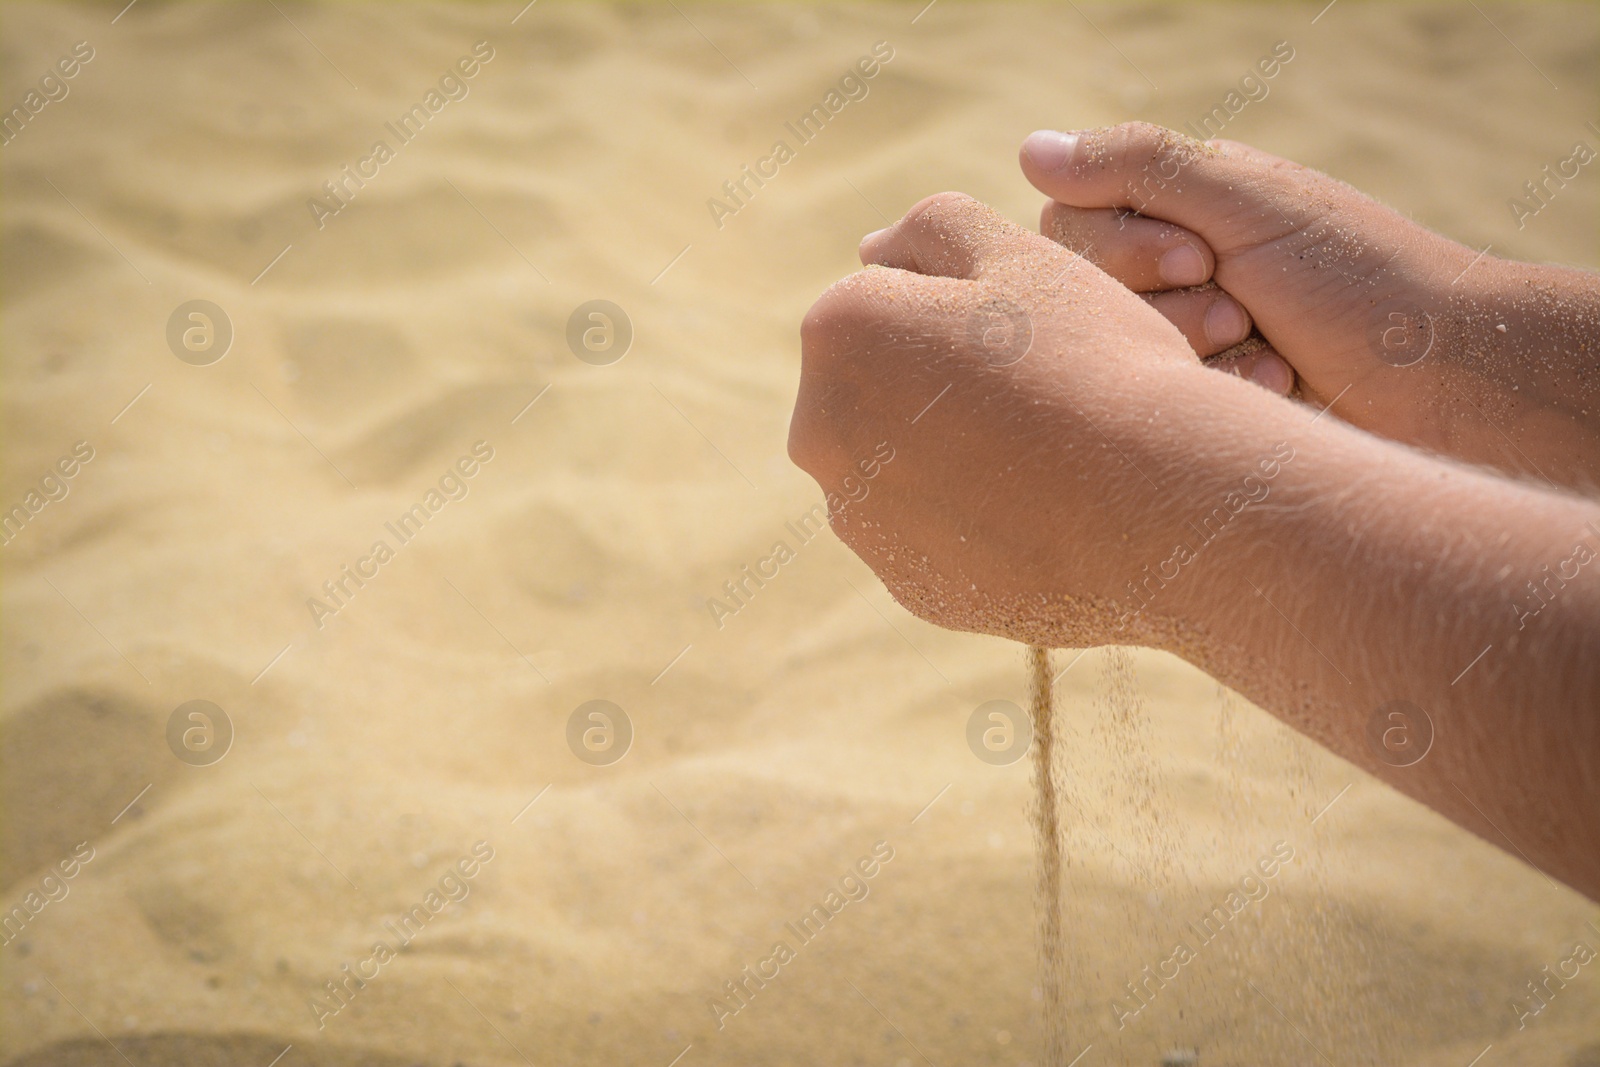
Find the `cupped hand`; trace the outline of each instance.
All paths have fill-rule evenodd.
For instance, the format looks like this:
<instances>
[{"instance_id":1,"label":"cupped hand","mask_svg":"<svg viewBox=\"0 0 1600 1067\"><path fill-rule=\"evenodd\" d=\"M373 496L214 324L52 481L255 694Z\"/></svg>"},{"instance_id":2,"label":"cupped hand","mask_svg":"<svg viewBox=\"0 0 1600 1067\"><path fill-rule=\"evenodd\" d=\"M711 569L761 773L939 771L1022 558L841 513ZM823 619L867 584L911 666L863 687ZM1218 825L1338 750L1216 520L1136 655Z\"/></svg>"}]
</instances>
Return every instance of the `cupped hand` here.
<instances>
[{"instance_id":1,"label":"cupped hand","mask_svg":"<svg viewBox=\"0 0 1600 1067\"><path fill-rule=\"evenodd\" d=\"M1080 642L1109 637L1121 584L1156 550L1168 551L1172 527L1151 474L1162 464L1182 464L1198 443L1168 415L1183 403L1183 382L1226 378L1203 369L1179 329L1096 265L960 194L940 194L918 203L898 224L864 239L860 255L869 268L834 284L813 306L802 324L802 375L788 443L791 457L832 494L887 450L894 458L878 467L867 494L832 511L830 524L910 611L946 627L1064 642L1059 619L1072 615ZM1236 381L1227 388L1258 392Z\"/></svg>"},{"instance_id":2,"label":"cupped hand","mask_svg":"<svg viewBox=\"0 0 1600 1067\"><path fill-rule=\"evenodd\" d=\"M1071 133L1037 131L1021 148L1022 171L1035 186L1053 199L1043 210L1041 231L1072 248L1091 251L1116 276L1139 288L1210 279L1241 304L1271 347L1294 367L1305 399L1321 407L1338 400L1336 412L1348 421L1391 438L1446 450L1454 433L1445 424L1445 386L1451 384L1449 332L1471 313L1465 289L1454 286L1478 255L1474 251L1425 229L1351 187L1310 169L1233 141L1200 142L1146 123ZM1175 322L1194 315L1201 296L1180 291L1151 297Z\"/></svg>"}]
</instances>

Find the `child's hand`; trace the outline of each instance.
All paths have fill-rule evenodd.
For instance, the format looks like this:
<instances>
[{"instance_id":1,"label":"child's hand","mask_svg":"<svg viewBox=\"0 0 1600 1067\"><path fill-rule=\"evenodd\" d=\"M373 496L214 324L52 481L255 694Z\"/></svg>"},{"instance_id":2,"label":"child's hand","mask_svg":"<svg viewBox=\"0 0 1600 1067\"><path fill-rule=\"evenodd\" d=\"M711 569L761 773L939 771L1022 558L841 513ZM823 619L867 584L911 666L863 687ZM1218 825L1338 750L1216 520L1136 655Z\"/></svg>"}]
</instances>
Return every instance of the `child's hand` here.
<instances>
[{"instance_id":1,"label":"child's hand","mask_svg":"<svg viewBox=\"0 0 1600 1067\"><path fill-rule=\"evenodd\" d=\"M792 458L829 492L830 523L908 609L931 622L1059 648L1117 643L1156 646L1182 656L1320 742L1492 841L1514 840L1524 858L1589 895L1600 894L1600 783L1592 769L1600 744L1600 572L1580 569L1600 542L1600 507L1404 449L1201 366L1180 330L1127 288L1076 254L1011 224L972 199L947 193L922 202L898 224L863 241L862 260L881 267L850 275L819 298L802 324L802 377L788 444ZM1261 267L1232 240L1228 218L1200 225L1217 251L1219 281L1237 255L1243 283L1280 300L1287 290L1329 321L1346 282L1271 282L1295 257L1264 242ZM1396 766L1372 740L1373 715L1398 699L1419 701L1439 738L1425 761ZM1568 577L1536 596L1529 578L1558 570ZM1298 336L1288 313L1272 312L1288 337ZM1379 269L1359 291L1369 293L1391 276Z\"/></svg>"},{"instance_id":2,"label":"child's hand","mask_svg":"<svg viewBox=\"0 0 1600 1067\"><path fill-rule=\"evenodd\" d=\"M1236 374L1283 396L1294 388L1294 371L1277 352L1257 342L1241 353L1222 354L1240 345L1251 333L1252 318L1243 305L1211 280L1216 263L1212 248L1193 232L1156 217L1145 217L1127 209L1078 209L1054 202L1047 204L1041 216L1040 233L1081 254L1151 304L1181 331L1199 357L1208 360L1208 366Z\"/></svg>"},{"instance_id":3,"label":"child's hand","mask_svg":"<svg viewBox=\"0 0 1600 1067\"><path fill-rule=\"evenodd\" d=\"M1375 433L1469 460L1542 473L1569 483L1588 481L1600 470L1586 374L1588 344L1554 321L1596 301L1593 277L1504 263L1432 233L1350 187L1313 170L1232 141L1199 142L1153 125L1136 123L1072 134L1036 132L1023 145L1020 164L1029 180L1051 198L1040 220L1043 234L1085 253L1135 290L1160 289L1211 278L1246 309L1264 338L1297 371L1305 399ZM1211 293L1179 290L1150 297L1205 355L1195 323Z\"/></svg>"},{"instance_id":4,"label":"child's hand","mask_svg":"<svg viewBox=\"0 0 1600 1067\"><path fill-rule=\"evenodd\" d=\"M835 532L870 565L900 602L925 619L953 628L1019 635L1018 626L1043 639L1047 601L1055 612L1070 597L1078 606L1056 617L1070 619L1080 643L1106 639L1129 574L1170 549L1177 523L1170 500L1155 489L1163 463L1191 467L1193 413L1177 409L1207 403L1195 382L1229 395L1256 390L1201 368L1180 331L1134 294L1081 257L1016 226L969 197L944 193L921 202L898 225L865 238L860 255L871 268L836 283L813 305L802 326L802 377L789 439L790 456L839 500L872 469L867 495L829 510ZM1069 643L1058 628L1053 643Z\"/></svg>"}]
</instances>

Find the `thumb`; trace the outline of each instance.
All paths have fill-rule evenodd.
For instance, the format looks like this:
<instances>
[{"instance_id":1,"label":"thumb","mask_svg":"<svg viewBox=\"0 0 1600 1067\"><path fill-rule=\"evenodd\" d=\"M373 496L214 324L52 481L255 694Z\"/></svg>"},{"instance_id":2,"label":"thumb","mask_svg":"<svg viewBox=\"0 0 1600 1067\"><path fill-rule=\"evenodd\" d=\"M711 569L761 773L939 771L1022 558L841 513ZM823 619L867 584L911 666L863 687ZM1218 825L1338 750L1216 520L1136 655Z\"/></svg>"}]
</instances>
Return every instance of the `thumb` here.
<instances>
[{"instance_id":1,"label":"thumb","mask_svg":"<svg viewBox=\"0 0 1600 1067\"><path fill-rule=\"evenodd\" d=\"M1202 142L1151 123L1129 123L1113 127L1071 132L1037 131L1024 140L1019 158L1025 175L1034 186L1057 202L1081 208L1120 208L1181 225L1201 236L1221 256L1275 240L1304 227L1318 216L1303 194L1313 172L1274 165L1273 158L1232 142Z\"/></svg>"}]
</instances>

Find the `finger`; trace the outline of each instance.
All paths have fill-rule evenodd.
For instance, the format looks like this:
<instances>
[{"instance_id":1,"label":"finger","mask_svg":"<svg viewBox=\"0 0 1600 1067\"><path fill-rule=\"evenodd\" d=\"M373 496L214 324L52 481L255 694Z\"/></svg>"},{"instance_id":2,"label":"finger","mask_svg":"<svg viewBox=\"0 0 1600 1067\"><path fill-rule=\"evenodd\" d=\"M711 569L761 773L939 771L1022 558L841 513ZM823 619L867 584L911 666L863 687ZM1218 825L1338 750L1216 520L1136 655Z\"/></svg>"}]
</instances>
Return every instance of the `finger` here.
<instances>
[{"instance_id":1,"label":"finger","mask_svg":"<svg viewBox=\"0 0 1600 1067\"><path fill-rule=\"evenodd\" d=\"M1181 225L1205 236L1215 252L1226 254L1236 246L1260 243L1293 231L1316 217L1314 198L1279 195L1309 184L1316 171L1277 168L1230 142L1203 142L1149 123L1130 123L1108 128L1071 132L1037 131L1024 141L1019 160L1029 181L1053 199L1077 207L1130 209ZM1269 213L1238 212L1238 205L1245 199L1271 199L1280 209Z\"/></svg>"},{"instance_id":2,"label":"finger","mask_svg":"<svg viewBox=\"0 0 1600 1067\"><path fill-rule=\"evenodd\" d=\"M1295 387L1295 373L1291 365L1270 345L1261 341L1254 345L1247 343L1238 347L1243 351L1237 355L1225 355L1206 361L1205 366L1241 377L1258 385L1279 396L1289 396Z\"/></svg>"},{"instance_id":3,"label":"finger","mask_svg":"<svg viewBox=\"0 0 1600 1067\"><path fill-rule=\"evenodd\" d=\"M1011 222L987 206L962 193L941 193L927 198L915 205L906 216L889 228L870 234L861 242L860 253L863 264L894 267L923 274L973 280L1023 268L1048 270L1053 266L1059 270L1079 259L1056 244Z\"/></svg>"},{"instance_id":4,"label":"finger","mask_svg":"<svg viewBox=\"0 0 1600 1067\"><path fill-rule=\"evenodd\" d=\"M1158 219L1147 218L1125 210L1082 208L1051 201L1042 209L1039 233L1081 254L1118 281L1138 293L1200 285L1209 280L1216 261L1207 243L1186 229Z\"/></svg>"},{"instance_id":5,"label":"finger","mask_svg":"<svg viewBox=\"0 0 1600 1067\"><path fill-rule=\"evenodd\" d=\"M831 374L850 373L850 369L835 364L856 364L865 350L878 350L884 353L899 353L943 340L982 298L979 287L967 280L925 275L898 268L861 270L840 280L823 292L804 316L800 327L802 376L820 368ZM916 323L915 334L907 332L907 323Z\"/></svg>"},{"instance_id":6,"label":"finger","mask_svg":"<svg viewBox=\"0 0 1600 1067\"><path fill-rule=\"evenodd\" d=\"M1247 311L1230 295L1214 285L1148 294L1145 299L1180 330L1200 358L1210 357L1244 341L1249 335L1252 323Z\"/></svg>"},{"instance_id":7,"label":"finger","mask_svg":"<svg viewBox=\"0 0 1600 1067\"><path fill-rule=\"evenodd\" d=\"M860 447L870 412L883 416L886 403L892 414L909 421L947 381L939 360L956 349L950 339L966 335L968 310L982 304L979 287L966 280L925 276L898 269L875 269L859 271L834 284L819 297L801 322L801 380L790 427L789 454L796 464L822 481L825 474Z\"/></svg>"}]
</instances>

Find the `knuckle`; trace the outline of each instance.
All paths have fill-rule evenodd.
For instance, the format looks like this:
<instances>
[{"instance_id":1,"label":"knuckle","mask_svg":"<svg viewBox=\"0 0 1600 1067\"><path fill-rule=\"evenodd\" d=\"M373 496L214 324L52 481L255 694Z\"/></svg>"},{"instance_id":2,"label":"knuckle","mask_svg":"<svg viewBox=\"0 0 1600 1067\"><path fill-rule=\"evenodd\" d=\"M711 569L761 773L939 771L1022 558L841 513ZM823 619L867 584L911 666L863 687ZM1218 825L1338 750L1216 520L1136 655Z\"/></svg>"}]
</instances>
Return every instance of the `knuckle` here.
<instances>
[{"instance_id":1,"label":"knuckle","mask_svg":"<svg viewBox=\"0 0 1600 1067\"><path fill-rule=\"evenodd\" d=\"M860 415L859 361L850 357L869 345L881 329L872 294L877 291L880 271L859 271L833 284L819 296L801 321L801 371L799 389L790 423L787 447L792 462L821 480L835 464L842 436Z\"/></svg>"},{"instance_id":2,"label":"knuckle","mask_svg":"<svg viewBox=\"0 0 1600 1067\"><path fill-rule=\"evenodd\" d=\"M1164 155L1169 134L1164 128L1147 122L1137 121L1122 124L1111 129L1109 137L1114 156L1120 160L1125 168L1138 169L1158 163Z\"/></svg>"},{"instance_id":3,"label":"knuckle","mask_svg":"<svg viewBox=\"0 0 1600 1067\"><path fill-rule=\"evenodd\" d=\"M930 195L917 203L906 213L904 221L909 222L931 216L935 218L952 214L979 203L975 198L960 192L947 191Z\"/></svg>"},{"instance_id":4,"label":"knuckle","mask_svg":"<svg viewBox=\"0 0 1600 1067\"><path fill-rule=\"evenodd\" d=\"M828 411L825 399L829 386L804 375L791 417L787 442L788 456L795 465L821 481L827 476L833 464L833 457L838 448L839 427Z\"/></svg>"},{"instance_id":5,"label":"knuckle","mask_svg":"<svg viewBox=\"0 0 1600 1067\"><path fill-rule=\"evenodd\" d=\"M1102 155L1115 161L1110 165L1118 175L1130 204L1141 212L1165 190L1171 188L1185 166L1198 160L1199 142L1163 127L1145 122L1131 122L1109 130Z\"/></svg>"},{"instance_id":6,"label":"knuckle","mask_svg":"<svg viewBox=\"0 0 1600 1067\"><path fill-rule=\"evenodd\" d=\"M829 293L825 292L808 310L800 322L800 337L803 357L808 360L817 353L824 340L831 335L835 313L834 303L829 297Z\"/></svg>"},{"instance_id":7,"label":"knuckle","mask_svg":"<svg viewBox=\"0 0 1600 1067\"><path fill-rule=\"evenodd\" d=\"M992 209L967 194L955 192L943 192L927 197L912 207L898 225L916 239L929 240L937 242L950 240L972 229L975 223L1001 219Z\"/></svg>"},{"instance_id":8,"label":"knuckle","mask_svg":"<svg viewBox=\"0 0 1600 1067\"><path fill-rule=\"evenodd\" d=\"M791 418L787 442L787 453L792 463L802 470L815 475L818 468L820 455L816 442L816 433L806 408L798 400Z\"/></svg>"},{"instance_id":9,"label":"knuckle","mask_svg":"<svg viewBox=\"0 0 1600 1067\"><path fill-rule=\"evenodd\" d=\"M864 312L862 276L869 272L861 271L835 282L818 297L801 321L800 331L803 355L808 357L822 354L834 344L842 331L851 325L859 322Z\"/></svg>"}]
</instances>

